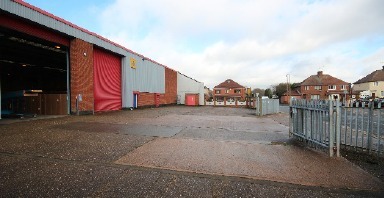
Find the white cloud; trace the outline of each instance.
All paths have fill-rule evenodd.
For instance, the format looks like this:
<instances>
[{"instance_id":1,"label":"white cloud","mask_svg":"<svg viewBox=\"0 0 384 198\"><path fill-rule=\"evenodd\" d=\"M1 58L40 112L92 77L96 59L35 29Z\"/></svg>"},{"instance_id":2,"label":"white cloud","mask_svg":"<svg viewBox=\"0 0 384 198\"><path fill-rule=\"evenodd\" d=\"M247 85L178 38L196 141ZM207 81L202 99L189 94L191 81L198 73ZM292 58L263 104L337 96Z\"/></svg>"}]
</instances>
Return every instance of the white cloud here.
<instances>
[{"instance_id":1,"label":"white cloud","mask_svg":"<svg viewBox=\"0 0 384 198\"><path fill-rule=\"evenodd\" d=\"M266 88L271 85L286 81L286 74L290 73L292 82L299 82L320 70L346 81L352 82L376 69L380 69L384 56L384 51L382 47L384 43L384 14L381 10L384 6L384 1L376 0L323 1L285 0L269 1L237 0L185 0L181 1L171 0L161 0L153 1L147 0L135 1L118 0L106 7L99 17L103 30L102 34L126 47L179 71L212 87L228 78L232 79L246 86Z\"/></svg>"}]
</instances>

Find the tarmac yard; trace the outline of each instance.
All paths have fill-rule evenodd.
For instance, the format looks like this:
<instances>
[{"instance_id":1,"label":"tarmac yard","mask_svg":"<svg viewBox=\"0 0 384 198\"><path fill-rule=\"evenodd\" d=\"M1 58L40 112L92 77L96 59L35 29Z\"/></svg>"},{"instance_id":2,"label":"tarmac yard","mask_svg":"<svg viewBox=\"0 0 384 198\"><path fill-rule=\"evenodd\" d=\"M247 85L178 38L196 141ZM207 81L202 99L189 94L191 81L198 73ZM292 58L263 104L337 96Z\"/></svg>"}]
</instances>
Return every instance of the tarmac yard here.
<instances>
[{"instance_id":1,"label":"tarmac yard","mask_svg":"<svg viewBox=\"0 0 384 198\"><path fill-rule=\"evenodd\" d=\"M90 116L70 116L47 119L33 119L19 121L0 120L0 197L383 197L384 182L343 158L330 158L324 153L294 145L288 136L288 128L284 121L276 122L270 117L256 117L253 110L241 108L195 107L174 106L161 108L103 113Z\"/></svg>"}]
</instances>

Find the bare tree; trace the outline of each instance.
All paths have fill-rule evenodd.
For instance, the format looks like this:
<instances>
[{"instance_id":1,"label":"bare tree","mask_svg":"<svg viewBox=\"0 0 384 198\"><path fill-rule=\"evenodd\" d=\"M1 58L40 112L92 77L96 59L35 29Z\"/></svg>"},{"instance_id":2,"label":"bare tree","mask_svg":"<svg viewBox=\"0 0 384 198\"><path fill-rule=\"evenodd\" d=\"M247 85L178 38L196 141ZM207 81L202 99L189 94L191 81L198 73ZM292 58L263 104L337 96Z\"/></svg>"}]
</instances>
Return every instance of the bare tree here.
<instances>
[{"instance_id":1,"label":"bare tree","mask_svg":"<svg viewBox=\"0 0 384 198\"><path fill-rule=\"evenodd\" d=\"M257 94L256 93L260 94L259 95L260 96L264 96L265 92L265 90L260 88L255 88L255 90L254 88L252 92L255 97Z\"/></svg>"}]
</instances>

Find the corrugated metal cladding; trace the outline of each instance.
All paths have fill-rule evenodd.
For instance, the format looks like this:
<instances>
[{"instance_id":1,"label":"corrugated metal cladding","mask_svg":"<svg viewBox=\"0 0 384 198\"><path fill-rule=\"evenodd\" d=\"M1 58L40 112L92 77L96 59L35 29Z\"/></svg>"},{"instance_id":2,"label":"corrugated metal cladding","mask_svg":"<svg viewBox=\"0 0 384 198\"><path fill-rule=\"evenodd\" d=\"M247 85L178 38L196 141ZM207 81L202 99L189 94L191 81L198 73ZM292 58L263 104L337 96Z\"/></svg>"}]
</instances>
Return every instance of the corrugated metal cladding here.
<instances>
[{"instance_id":1,"label":"corrugated metal cladding","mask_svg":"<svg viewBox=\"0 0 384 198\"><path fill-rule=\"evenodd\" d=\"M9 17L8 15L0 14L0 26L6 27L6 28L14 30L28 34L46 40L59 44L66 46L69 46L70 41L68 40L70 39L57 33L49 30L50 29L43 29L27 23L21 20Z\"/></svg>"},{"instance_id":2,"label":"corrugated metal cladding","mask_svg":"<svg viewBox=\"0 0 384 198\"><path fill-rule=\"evenodd\" d=\"M147 60L143 59L143 58L133 54L131 54L128 56L123 58L122 75L122 79L123 83L122 87L123 97L123 107L126 108L133 107L133 92L138 92L161 93L165 93L165 68ZM135 60L136 64L136 68L131 68L131 57Z\"/></svg>"},{"instance_id":3,"label":"corrugated metal cladding","mask_svg":"<svg viewBox=\"0 0 384 198\"><path fill-rule=\"evenodd\" d=\"M28 7L23 6L19 3L9 0L0 0L0 9L13 14L32 21L47 27L77 38L96 45L121 55L128 56L130 53L121 47L115 45L111 43L101 39L94 35L91 35L90 32L85 32L78 29L70 25L57 20L57 19L53 18L52 19L53 15L47 16L39 12Z\"/></svg>"},{"instance_id":4,"label":"corrugated metal cladding","mask_svg":"<svg viewBox=\"0 0 384 198\"><path fill-rule=\"evenodd\" d=\"M122 104L121 95L121 57L107 52L107 51L96 48L94 48L93 56L94 64L94 94L95 104L94 109L96 112L100 111L104 111L117 110L121 109Z\"/></svg>"},{"instance_id":5,"label":"corrugated metal cladding","mask_svg":"<svg viewBox=\"0 0 384 198\"><path fill-rule=\"evenodd\" d=\"M180 104L185 104L185 94L191 93L192 94L199 94L199 105L204 105L204 83L200 82L198 82L180 73L177 73L177 95L179 96L180 100Z\"/></svg>"}]
</instances>

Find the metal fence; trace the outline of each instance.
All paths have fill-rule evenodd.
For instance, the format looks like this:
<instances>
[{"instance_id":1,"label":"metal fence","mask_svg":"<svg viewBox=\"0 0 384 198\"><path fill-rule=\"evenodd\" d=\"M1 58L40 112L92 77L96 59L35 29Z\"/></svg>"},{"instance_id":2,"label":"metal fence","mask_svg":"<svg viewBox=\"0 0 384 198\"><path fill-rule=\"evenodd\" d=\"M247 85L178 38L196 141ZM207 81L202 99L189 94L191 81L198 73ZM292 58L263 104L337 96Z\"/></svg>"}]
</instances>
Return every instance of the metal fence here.
<instances>
[{"instance_id":1,"label":"metal fence","mask_svg":"<svg viewBox=\"0 0 384 198\"><path fill-rule=\"evenodd\" d=\"M373 105L369 103L369 107L365 108L359 108L341 107L342 119L340 127L341 135L341 144L348 148L362 151L366 151L372 153L376 153L379 155L384 155L384 109L375 109Z\"/></svg>"},{"instance_id":2,"label":"metal fence","mask_svg":"<svg viewBox=\"0 0 384 198\"><path fill-rule=\"evenodd\" d=\"M344 148L354 149L379 155L384 155L384 136L383 132L384 126L384 116L383 109L375 109L373 103L371 103L365 108L342 107L339 101L304 100L292 99L290 107L290 135L298 137L308 142L327 148L331 157L335 154L340 157L340 145L344 146Z\"/></svg>"},{"instance_id":3,"label":"metal fence","mask_svg":"<svg viewBox=\"0 0 384 198\"><path fill-rule=\"evenodd\" d=\"M260 116L265 115L277 113L279 112L279 99L262 99L258 97L256 100L256 114Z\"/></svg>"}]
</instances>

